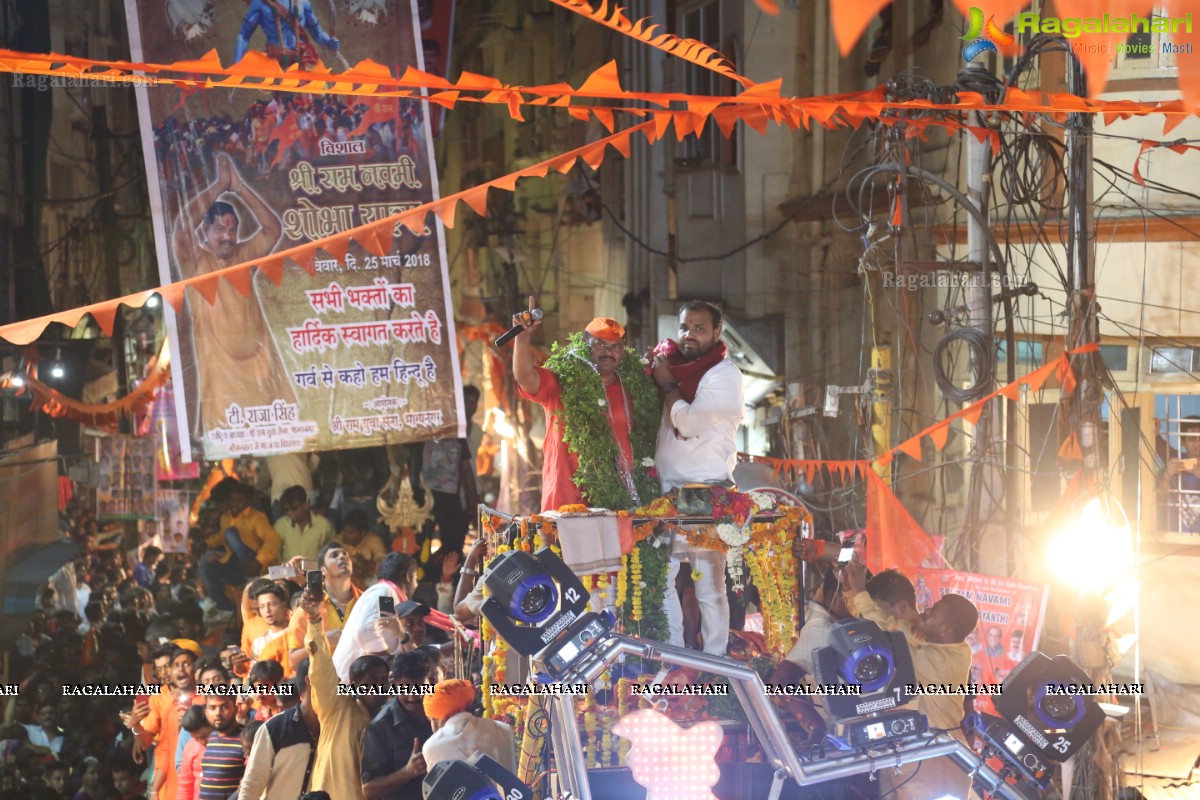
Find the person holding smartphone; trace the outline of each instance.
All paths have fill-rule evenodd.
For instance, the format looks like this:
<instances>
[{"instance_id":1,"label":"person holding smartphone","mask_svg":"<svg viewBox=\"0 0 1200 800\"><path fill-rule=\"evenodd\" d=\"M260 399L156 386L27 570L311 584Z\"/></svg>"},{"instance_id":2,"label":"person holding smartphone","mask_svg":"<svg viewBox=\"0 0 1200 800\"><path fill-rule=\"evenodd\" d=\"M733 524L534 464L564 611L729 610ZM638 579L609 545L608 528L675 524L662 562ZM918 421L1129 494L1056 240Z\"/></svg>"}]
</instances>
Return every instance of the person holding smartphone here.
<instances>
[{"instance_id":1,"label":"person holding smartphone","mask_svg":"<svg viewBox=\"0 0 1200 800\"><path fill-rule=\"evenodd\" d=\"M394 623L395 608L410 597L417 587L417 563L410 555L399 553L388 553L379 566L379 581L363 593L346 619L342 634L334 651L333 658L339 677L346 683L348 679L350 666L360 655L375 654L391 654L397 651L401 643L400 627Z\"/></svg>"},{"instance_id":2,"label":"person holding smartphone","mask_svg":"<svg viewBox=\"0 0 1200 800\"><path fill-rule=\"evenodd\" d=\"M339 544L331 542L319 551L316 563L298 557L289 562L298 574L304 574L306 587L315 596L321 598L320 607L324 628L332 643L341 634L344 624L364 591L354 584L354 565L350 554ZM288 638L293 666L308 657L303 643L307 629L307 615L293 613L290 621ZM313 576L314 570L319 570L318 576Z\"/></svg>"},{"instance_id":3,"label":"person holding smartphone","mask_svg":"<svg viewBox=\"0 0 1200 800\"><path fill-rule=\"evenodd\" d=\"M154 755L155 771L149 800L165 800L176 797L178 776L175 761L181 717L195 702L195 678L193 670L196 654L187 649L176 648L171 654L169 672L170 678L159 694L150 696L145 704L135 703L130 719L130 727L144 748L153 742L155 746Z\"/></svg>"}]
</instances>

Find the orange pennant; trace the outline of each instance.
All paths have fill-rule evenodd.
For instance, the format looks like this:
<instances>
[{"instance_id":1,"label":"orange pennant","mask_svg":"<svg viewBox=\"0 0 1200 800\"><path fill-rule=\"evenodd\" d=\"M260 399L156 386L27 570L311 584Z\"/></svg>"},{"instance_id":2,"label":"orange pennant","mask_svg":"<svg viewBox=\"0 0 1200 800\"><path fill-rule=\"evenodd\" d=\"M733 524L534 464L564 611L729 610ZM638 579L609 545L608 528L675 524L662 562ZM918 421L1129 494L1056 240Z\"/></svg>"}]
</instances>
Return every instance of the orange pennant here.
<instances>
[{"instance_id":1,"label":"orange pennant","mask_svg":"<svg viewBox=\"0 0 1200 800\"><path fill-rule=\"evenodd\" d=\"M922 460L922 452L921 439L920 435L913 437L897 446L894 450L902 452L914 459L918 461Z\"/></svg>"},{"instance_id":2,"label":"orange pennant","mask_svg":"<svg viewBox=\"0 0 1200 800\"><path fill-rule=\"evenodd\" d=\"M835 38L841 56L847 56L875 16L892 1L890 0L831 0L830 7Z\"/></svg>"},{"instance_id":3,"label":"orange pennant","mask_svg":"<svg viewBox=\"0 0 1200 800\"><path fill-rule=\"evenodd\" d=\"M111 305L102 305L94 309L91 314L105 335L111 336L114 328L116 315L119 311L119 307L115 304Z\"/></svg>"},{"instance_id":4,"label":"orange pennant","mask_svg":"<svg viewBox=\"0 0 1200 800\"><path fill-rule=\"evenodd\" d=\"M226 275L226 279L236 290L242 297L249 297L252 285L252 281L253 273L251 269L241 271L236 271Z\"/></svg>"},{"instance_id":5,"label":"orange pennant","mask_svg":"<svg viewBox=\"0 0 1200 800\"><path fill-rule=\"evenodd\" d=\"M1057 369L1057 362L1051 362L1034 371L1019 381L1027 384L1032 392L1039 392L1050 376Z\"/></svg>"},{"instance_id":6,"label":"orange pennant","mask_svg":"<svg viewBox=\"0 0 1200 800\"><path fill-rule=\"evenodd\" d=\"M620 84L618 66L615 60L612 60L593 72L589 76L579 88L580 92L593 94L599 96L616 96L622 94L623 90Z\"/></svg>"},{"instance_id":7,"label":"orange pennant","mask_svg":"<svg viewBox=\"0 0 1200 800\"><path fill-rule=\"evenodd\" d=\"M217 273L210 273L197 277L199 278L190 284L204 299L208 305L212 305L215 301L220 277Z\"/></svg>"},{"instance_id":8,"label":"orange pennant","mask_svg":"<svg viewBox=\"0 0 1200 800\"><path fill-rule=\"evenodd\" d=\"M343 262L349 249L350 237L347 233L342 235L319 240L320 247L327 253L339 262Z\"/></svg>"},{"instance_id":9,"label":"orange pennant","mask_svg":"<svg viewBox=\"0 0 1200 800\"><path fill-rule=\"evenodd\" d=\"M928 428L928 434L937 451L943 451L946 445L950 428L950 420L944 420Z\"/></svg>"},{"instance_id":10,"label":"orange pennant","mask_svg":"<svg viewBox=\"0 0 1200 800\"><path fill-rule=\"evenodd\" d=\"M977 425L984 409L984 405L989 398L984 399L964 408L960 413L962 419L972 425Z\"/></svg>"}]
</instances>

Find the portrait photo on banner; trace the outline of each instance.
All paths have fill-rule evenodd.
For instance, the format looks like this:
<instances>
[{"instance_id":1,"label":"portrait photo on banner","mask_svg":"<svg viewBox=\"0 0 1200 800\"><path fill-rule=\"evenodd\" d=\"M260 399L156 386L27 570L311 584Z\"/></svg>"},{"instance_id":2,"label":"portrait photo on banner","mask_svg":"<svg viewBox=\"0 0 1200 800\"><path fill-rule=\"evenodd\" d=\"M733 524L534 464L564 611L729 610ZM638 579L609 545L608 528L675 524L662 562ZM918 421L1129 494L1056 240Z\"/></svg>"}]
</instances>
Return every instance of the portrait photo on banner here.
<instances>
[{"instance_id":1,"label":"portrait photo on banner","mask_svg":"<svg viewBox=\"0 0 1200 800\"><path fill-rule=\"evenodd\" d=\"M311 93L261 91L253 88L137 88L140 123L150 181L160 279L166 284L254 261L238 285L222 278L209 288L215 302L189 291L182 312L166 309L185 460L359 447L463 435L460 376L441 222L431 215L415 232L397 222L389 251L372 253L358 244L315 251L310 274L297 263L272 258L282 251L385 219L438 197L426 106L420 99L365 97L323 93L315 82ZM201 58L214 49L225 67L237 63L338 71L369 58L399 75L423 58L421 27L412 3L365 0L321 5L299 0L299 13L280 20L284 7L269 0L125 0L134 61L166 62Z\"/></svg>"}]
</instances>

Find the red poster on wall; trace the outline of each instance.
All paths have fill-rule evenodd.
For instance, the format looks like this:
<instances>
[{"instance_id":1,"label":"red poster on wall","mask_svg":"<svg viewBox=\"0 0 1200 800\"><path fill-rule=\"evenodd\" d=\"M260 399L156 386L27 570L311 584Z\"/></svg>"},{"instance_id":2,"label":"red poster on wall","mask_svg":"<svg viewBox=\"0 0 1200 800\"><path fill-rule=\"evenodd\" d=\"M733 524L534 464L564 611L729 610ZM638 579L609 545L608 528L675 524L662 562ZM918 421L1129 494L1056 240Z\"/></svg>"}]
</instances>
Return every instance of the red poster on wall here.
<instances>
[{"instance_id":1,"label":"red poster on wall","mask_svg":"<svg viewBox=\"0 0 1200 800\"><path fill-rule=\"evenodd\" d=\"M1032 651L1038 648L1049 590L1046 585L1002 577L949 570L919 569L915 581L917 606L925 610L945 594L952 593L964 596L975 604L979 612L979 624L967 640L973 652L970 683L997 684L1004 682L1013 668ZM989 697L981 696L975 700L976 710L995 714Z\"/></svg>"}]
</instances>

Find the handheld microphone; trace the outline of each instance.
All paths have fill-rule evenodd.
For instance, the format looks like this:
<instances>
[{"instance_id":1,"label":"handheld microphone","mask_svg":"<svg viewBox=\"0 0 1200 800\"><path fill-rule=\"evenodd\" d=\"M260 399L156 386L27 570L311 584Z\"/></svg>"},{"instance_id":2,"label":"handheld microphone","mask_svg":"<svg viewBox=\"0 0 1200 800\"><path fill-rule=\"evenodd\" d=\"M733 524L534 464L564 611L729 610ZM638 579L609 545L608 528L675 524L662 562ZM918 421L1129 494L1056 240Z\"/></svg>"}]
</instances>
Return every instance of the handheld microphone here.
<instances>
[{"instance_id":1,"label":"handheld microphone","mask_svg":"<svg viewBox=\"0 0 1200 800\"><path fill-rule=\"evenodd\" d=\"M494 341L495 347L502 347L521 333L525 328L520 325L515 325ZM543 319L544 315L541 309L535 308L527 311L521 312L521 316L531 321L535 321Z\"/></svg>"}]
</instances>

